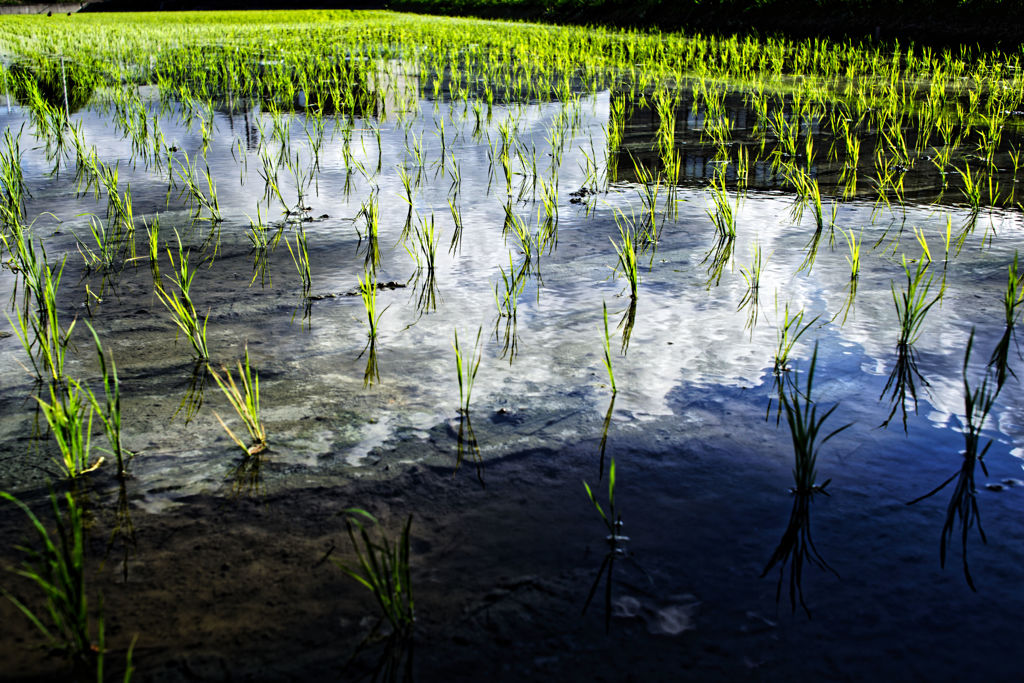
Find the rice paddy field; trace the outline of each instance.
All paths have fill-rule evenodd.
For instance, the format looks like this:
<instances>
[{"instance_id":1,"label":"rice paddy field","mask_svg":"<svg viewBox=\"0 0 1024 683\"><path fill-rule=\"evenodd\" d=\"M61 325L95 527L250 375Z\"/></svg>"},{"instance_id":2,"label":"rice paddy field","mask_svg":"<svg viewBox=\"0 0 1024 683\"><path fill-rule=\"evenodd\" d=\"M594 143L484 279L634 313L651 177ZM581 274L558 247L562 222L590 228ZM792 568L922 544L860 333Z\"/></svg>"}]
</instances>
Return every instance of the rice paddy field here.
<instances>
[{"instance_id":1,"label":"rice paddy field","mask_svg":"<svg viewBox=\"0 0 1024 683\"><path fill-rule=\"evenodd\" d=\"M0 285L6 318L0 338L0 559L0 680L1016 680L1024 592L1024 439L1021 364L1024 90L1023 53L560 27L370 12L295 11L0 17Z\"/></svg>"}]
</instances>

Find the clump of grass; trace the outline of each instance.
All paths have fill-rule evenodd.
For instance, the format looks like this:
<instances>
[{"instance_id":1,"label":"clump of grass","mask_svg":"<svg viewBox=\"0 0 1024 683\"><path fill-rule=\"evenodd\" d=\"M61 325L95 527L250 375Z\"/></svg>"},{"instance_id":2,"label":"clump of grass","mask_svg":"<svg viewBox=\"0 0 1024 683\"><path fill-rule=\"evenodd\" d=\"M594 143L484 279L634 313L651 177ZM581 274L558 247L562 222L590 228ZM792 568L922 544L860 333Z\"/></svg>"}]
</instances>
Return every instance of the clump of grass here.
<instances>
[{"instance_id":1,"label":"clump of grass","mask_svg":"<svg viewBox=\"0 0 1024 683\"><path fill-rule=\"evenodd\" d=\"M342 571L372 592L384 617L396 633L409 634L414 626L415 615L409 563L412 515L409 516L398 540L392 544L382 533L379 540L372 539L367 529L366 522L377 526L377 519L365 510L358 508L349 508L344 511L347 530L358 560L358 566L352 567L337 561L333 561Z\"/></svg>"},{"instance_id":2,"label":"clump of grass","mask_svg":"<svg viewBox=\"0 0 1024 683\"><path fill-rule=\"evenodd\" d=\"M238 384L227 367L222 367L223 376L211 367L210 373L243 423L250 437L250 444L246 445L227 425L215 411L214 415L231 438L248 456L254 456L264 451L267 447L266 430L261 418L258 373L251 369L248 351L246 346L243 363L238 361Z\"/></svg>"}]
</instances>

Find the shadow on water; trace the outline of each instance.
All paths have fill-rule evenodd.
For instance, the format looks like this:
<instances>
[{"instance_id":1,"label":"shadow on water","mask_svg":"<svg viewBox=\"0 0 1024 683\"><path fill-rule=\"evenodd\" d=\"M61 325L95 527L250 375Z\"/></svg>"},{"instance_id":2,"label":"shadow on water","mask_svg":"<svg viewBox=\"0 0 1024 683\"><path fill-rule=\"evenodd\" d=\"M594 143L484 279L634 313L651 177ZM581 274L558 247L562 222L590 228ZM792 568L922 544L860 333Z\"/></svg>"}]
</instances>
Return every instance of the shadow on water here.
<instances>
[{"instance_id":1,"label":"shadow on water","mask_svg":"<svg viewBox=\"0 0 1024 683\"><path fill-rule=\"evenodd\" d=\"M373 632L360 642L344 668L347 675L354 675L353 680L363 680L375 683L411 683L415 680L414 671L414 635L399 631L395 631L385 634L380 633L380 624Z\"/></svg>"},{"instance_id":2,"label":"shadow on water","mask_svg":"<svg viewBox=\"0 0 1024 683\"><path fill-rule=\"evenodd\" d=\"M245 457L231 472L231 490L234 497L263 495L263 482L262 469L264 462L264 457L261 453Z\"/></svg>"},{"instance_id":3,"label":"shadow on water","mask_svg":"<svg viewBox=\"0 0 1024 683\"><path fill-rule=\"evenodd\" d=\"M473 429L469 412L460 412L458 429L456 435L456 461L453 476L457 473L466 458L470 459L474 464L478 481L482 487L486 487L483 475L484 465L478 442Z\"/></svg>"},{"instance_id":4,"label":"shadow on water","mask_svg":"<svg viewBox=\"0 0 1024 683\"><path fill-rule=\"evenodd\" d=\"M205 388L208 378L208 365L206 361L198 360L193 364L187 389L172 418L183 412L186 425L195 417L202 405L203 401Z\"/></svg>"}]
</instances>

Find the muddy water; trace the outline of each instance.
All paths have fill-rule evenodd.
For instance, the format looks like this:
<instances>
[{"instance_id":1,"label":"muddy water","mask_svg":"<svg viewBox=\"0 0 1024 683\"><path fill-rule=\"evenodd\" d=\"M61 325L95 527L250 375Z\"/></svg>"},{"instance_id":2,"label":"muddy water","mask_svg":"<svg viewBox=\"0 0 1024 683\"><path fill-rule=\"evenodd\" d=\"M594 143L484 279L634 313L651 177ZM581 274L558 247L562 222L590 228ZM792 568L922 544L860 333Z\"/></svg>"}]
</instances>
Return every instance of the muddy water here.
<instances>
[{"instance_id":1,"label":"muddy water","mask_svg":"<svg viewBox=\"0 0 1024 683\"><path fill-rule=\"evenodd\" d=\"M356 120L350 138L329 119L317 173L292 221L264 194L258 138L274 124L258 109L218 113L206 159L216 182L224 223L194 222L163 169L146 166L100 111L76 113L87 139L130 185L137 221L159 219L162 242L189 247L196 307L206 313L213 366L235 363L247 347L260 381L270 452L248 468L213 414L233 424L229 405L199 367L156 296L148 260L102 275L85 271L72 234L88 239L84 212L104 213L106 199L75 192L72 168L52 177L42 149L23 136L29 215L50 256L69 255L60 293L63 319L89 320L115 357L123 384L125 443L137 453L123 495L135 542L116 534L118 489L109 467L90 479L95 586L103 592L111 644L119 654L136 632L138 677L145 680L312 677L368 673L383 650L377 644L351 655L373 624L371 597L323 558L352 558L340 511L355 504L376 513L392 534L413 514L413 574L418 620L413 661L417 679L670 679L689 674L698 679L1010 679L1014 673L1023 543L1019 382L1011 377L985 428L993 444L975 477L986 541L968 528L967 557L977 593L966 584L958 525L942 568L938 543L952 487L908 507L961 468L964 350L973 328L975 353L967 374L975 387L1004 324L1000 299L1022 228L1018 211L985 210L961 250L941 260L947 214L957 232L972 217L952 205L910 205L880 211L870 200L842 203L835 224L863 236L863 262L855 297L847 309L850 273L842 235L825 230L815 262L801 269L814 228L809 210L797 219L791 194L752 189L738 204L736 244L718 276L707 192L681 187L669 212L664 186L657 202L661 241L644 255L636 309L615 266L616 212L643 212L639 185L603 182L578 204L569 193L587 185L585 154L603 150L609 95L582 99L558 169L558 245L536 257L513 324L497 315L493 287L525 257L504 229L507 204L534 232L545 214L528 168L514 154L511 204L500 162L489 163L488 138L500 146L500 127L515 116L520 143L537 150L538 175L552 178L549 140L562 104L498 106L475 136L472 111L426 100L409 124ZM833 572L804 561L801 608L787 572L777 595L778 566L761 577L790 519L793 455L785 419L776 421L772 361L786 304L813 322L789 362L801 382L818 343L814 398L825 408L839 403L827 427L851 426L824 446L816 469L829 494L813 497L807 516L816 549ZM0 485L38 506L57 474L17 337L0 338ZM891 291L906 286L900 259L921 256L912 228L924 229L933 257L932 307L915 344L919 402L882 429L892 407L885 385L896 358L898 324ZM376 188L380 209L378 283L379 334L375 347L380 378L367 385L366 312L357 293L368 241L360 207ZM39 652L30 626L5 602L0 639L11 679L48 675L60 660ZM580 483L588 480L603 504L611 459L616 461L616 505L630 540L584 615L583 609L607 551L606 530ZM300 219L310 245L312 296L308 302L283 242L259 265L246 234L257 213L293 240ZM412 226L432 215L440 235L433 279L400 245L409 210L397 167L413 177ZM479 328L484 351L469 413L477 452L460 417L453 339L470 348ZM159 118L168 142L195 159L204 141L171 110ZM81 325L68 375L94 381L98 366ZM766 257L757 310L740 306L756 244ZM602 359L602 303L607 303L617 392L614 403ZM286 117L301 169L313 167L301 116ZM4 548L23 538L24 520L4 510ZM465 232L453 250L449 199L460 209ZM296 183L281 169L282 195L297 204ZM1 113L8 127L19 127L26 114L16 108ZM462 185L452 190L451 161L459 163ZM15 275L0 268L0 286L12 290Z\"/></svg>"}]
</instances>

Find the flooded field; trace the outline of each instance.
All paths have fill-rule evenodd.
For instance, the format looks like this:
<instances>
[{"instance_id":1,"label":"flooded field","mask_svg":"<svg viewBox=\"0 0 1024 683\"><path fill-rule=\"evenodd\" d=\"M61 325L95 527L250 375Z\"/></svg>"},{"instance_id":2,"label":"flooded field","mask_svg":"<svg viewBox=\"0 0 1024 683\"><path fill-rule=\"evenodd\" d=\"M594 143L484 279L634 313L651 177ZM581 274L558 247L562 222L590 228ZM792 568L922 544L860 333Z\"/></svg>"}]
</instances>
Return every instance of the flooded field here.
<instances>
[{"instance_id":1,"label":"flooded field","mask_svg":"<svg viewBox=\"0 0 1024 683\"><path fill-rule=\"evenodd\" d=\"M4 139L0 144L0 283L9 324L0 335L0 492L0 564L29 571L0 578L0 680L121 677L127 667L137 680L677 680L1012 680L1024 594L1024 477L1017 327L1024 300L1019 154L1024 132L1020 55L710 38L434 19L373 11L2 18ZM60 587L47 602L42 583Z\"/></svg>"}]
</instances>

